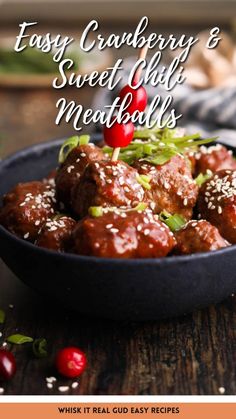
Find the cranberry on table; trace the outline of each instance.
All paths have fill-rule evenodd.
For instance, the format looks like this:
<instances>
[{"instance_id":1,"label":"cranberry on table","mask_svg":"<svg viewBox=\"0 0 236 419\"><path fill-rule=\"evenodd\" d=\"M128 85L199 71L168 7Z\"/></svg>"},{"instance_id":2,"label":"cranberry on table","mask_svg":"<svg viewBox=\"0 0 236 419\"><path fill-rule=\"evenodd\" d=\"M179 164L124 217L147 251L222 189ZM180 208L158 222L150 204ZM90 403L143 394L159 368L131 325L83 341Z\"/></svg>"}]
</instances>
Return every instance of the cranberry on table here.
<instances>
[{"instance_id":1,"label":"cranberry on table","mask_svg":"<svg viewBox=\"0 0 236 419\"><path fill-rule=\"evenodd\" d=\"M130 121L124 124L116 122L110 127L105 126L104 129L104 139L107 145L113 148L124 147L128 146L131 141L132 141L134 133L134 127L133 123Z\"/></svg>"},{"instance_id":2,"label":"cranberry on table","mask_svg":"<svg viewBox=\"0 0 236 419\"><path fill-rule=\"evenodd\" d=\"M128 93L132 93L132 99L130 105L126 108L125 112L127 112L131 115L137 110L141 112L144 111L147 105L147 94L145 89L142 85L136 89L133 88L128 85L125 85L120 92L119 97L120 97L120 101L124 101L123 100Z\"/></svg>"},{"instance_id":3,"label":"cranberry on table","mask_svg":"<svg viewBox=\"0 0 236 419\"><path fill-rule=\"evenodd\" d=\"M0 349L0 379L4 379L7 380L11 379L14 375L16 371L16 364L14 355L10 352L6 350L2 349Z\"/></svg>"},{"instance_id":4,"label":"cranberry on table","mask_svg":"<svg viewBox=\"0 0 236 419\"><path fill-rule=\"evenodd\" d=\"M82 374L86 367L87 362L85 354L78 348L74 347L68 347L61 350L57 353L56 360L56 367L59 373L64 376L69 378L73 378L77 377Z\"/></svg>"}]
</instances>

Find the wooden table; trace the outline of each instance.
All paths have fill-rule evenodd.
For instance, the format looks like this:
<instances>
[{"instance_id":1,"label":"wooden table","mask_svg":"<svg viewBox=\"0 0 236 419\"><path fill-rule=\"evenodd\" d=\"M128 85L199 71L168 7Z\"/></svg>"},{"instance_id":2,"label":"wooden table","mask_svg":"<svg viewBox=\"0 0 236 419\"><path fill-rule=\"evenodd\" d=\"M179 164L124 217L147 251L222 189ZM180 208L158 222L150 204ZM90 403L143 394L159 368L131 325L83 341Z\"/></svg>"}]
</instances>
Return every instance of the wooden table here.
<instances>
[{"instance_id":1,"label":"wooden table","mask_svg":"<svg viewBox=\"0 0 236 419\"><path fill-rule=\"evenodd\" d=\"M236 300L233 296L220 305L203 310L179 319L141 324L127 323L120 324L96 319L89 319L67 311L31 291L24 285L0 262L0 307L6 311L6 324L0 328L3 335L0 341L15 332L26 334L35 338L46 337L49 347L49 357L39 360L34 358L29 344L12 348L17 360L18 370L16 376L8 385L4 385L5 394L61 394L58 390L59 385L69 385L73 382L59 378L52 390L47 388L45 378L55 374L53 362L56 351L60 348L69 345L75 345L84 350L88 358L88 368L79 380L79 386L75 389L62 394L124 394L130 395L155 394L181 395L186 394L220 394L219 388L225 387L225 394L236 394ZM2 157L29 144L73 133L70 125L63 124L59 127L54 125L55 103L58 97L54 91L42 90L0 90L1 113L0 120L0 133L2 141ZM91 102L91 95L82 88L78 101L87 107ZM68 91L68 97L74 97L74 92ZM13 308L8 307L13 304Z\"/></svg>"},{"instance_id":2,"label":"wooden table","mask_svg":"<svg viewBox=\"0 0 236 419\"><path fill-rule=\"evenodd\" d=\"M18 332L34 337L46 337L49 348L49 357L37 360L32 354L31 343L12 348L17 360L18 370L16 376L8 385L3 385L6 394L28 395L35 394L62 394L58 390L59 385L70 385L70 390L63 394L102 395L115 394L132 395L178 395L191 394L195 395L220 394L219 387L225 387L225 394L236 394L236 299L231 297L223 303L178 319L139 324L131 323L120 323L95 319L89 319L75 313L69 312L36 294L19 281L6 267L3 263L0 263L0 307L6 310L6 323L0 329L3 334L1 341L10 334ZM45 378L51 376L57 376L53 367L55 354L58 349L68 345L76 345L86 352L88 360L88 368L79 380L79 386L72 391L71 386L72 381L60 378L55 384L53 389L47 389Z\"/></svg>"}]
</instances>

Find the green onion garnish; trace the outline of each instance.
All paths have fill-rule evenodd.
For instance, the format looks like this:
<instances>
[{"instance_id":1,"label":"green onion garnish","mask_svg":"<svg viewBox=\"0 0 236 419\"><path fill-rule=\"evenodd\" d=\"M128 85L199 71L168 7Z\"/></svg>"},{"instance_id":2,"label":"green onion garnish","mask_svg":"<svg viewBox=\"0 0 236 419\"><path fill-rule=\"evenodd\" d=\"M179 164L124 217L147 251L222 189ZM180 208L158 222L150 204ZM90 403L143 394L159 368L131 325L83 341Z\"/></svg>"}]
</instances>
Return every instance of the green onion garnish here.
<instances>
[{"instance_id":1,"label":"green onion garnish","mask_svg":"<svg viewBox=\"0 0 236 419\"><path fill-rule=\"evenodd\" d=\"M103 215L105 213L118 211L116 212L124 212L126 213L136 211L143 211L147 208L148 204L143 202L140 202L140 203L136 205L136 207L126 209L122 208L114 207L108 207L104 208L100 206L94 206L89 208L88 213L93 217L99 217Z\"/></svg>"},{"instance_id":2,"label":"green onion garnish","mask_svg":"<svg viewBox=\"0 0 236 419\"><path fill-rule=\"evenodd\" d=\"M126 212L133 211L143 211L147 208L148 204L143 202L139 202L141 203L137 204L137 206L131 209L127 210L126 211Z\"/></svg>"},{"instance_id":3,"label":"green onion garnish","mask_svg":"<svg viewBox=\"0 0 236 419\"><path fill-rule=\"evenodd\" d=\"M88 135L81 135L79 138L79 145L86 145L88 144L90 140L90 136Z\"/></svg>"},{"instance_id":4,"label":"green onion garnish","mask_svg":"<svg viewBox=\"0 0 236 419\"><path fill-rule=\"evenodd\" d=\"M179 230L180 229L186 224L186 221L184 217L179 214L176 214L172 215L166 211L165 210L160 213L159 218L162 221L170 228L170 230L174 232Z\"/></svg>"},{"instance_id":5,"label":"green onion garnish","mask_svg":"<svg viewBox=\"0 0 236 419\"><path fill-rule=\"evenodd\" d=\"M149 190L151 189L151 185L149 183L151 179L148 176L144 175L137 174L137 179L138 183L140 183L145 189Z\"/></svg>"},{"instance_id":6,"label":"green onion garnish","mask_svg":"<svg viewBox=\"0 0 236 419\"><path fill-rule=\"evenodd\" d=\"M134 161L138 159L146 161L155 165L162 165L169 161L174 156L178 154L184 155L189 149L196 149L200 145L209 143L215 140L218 137L202 139L199 133L191 135L181 136L176 136L176 130L164 128L164 129L155 128L149 129L145 128L136 130L135 129L133 141L126 147L121 149L119 156L119 159L124 161L127 163L132 165ZM106 146L102 150L111 156L113 149Z\"/></svg>"},{"instance_id":7,"label":"green onion garnish","mask_svg":"<svg viewBox=\"0 0 236 419\"><path fill-rule=\"evenodd\" d=\"M93 217L99 217L103 215L103 207L99 206L93 206L89 207L88 211L89 215L91 215Z\"/></svg>"},{"instance_id":8,"label":"green onion garnish","mask_svg":"<svg viewBox=\"0 0 236 419\"><path fill-rule=\"evenodd\" d=\"M42 358L47 356L48 355L47 350L47 343L46 339L42 338L37 338L39 339L35 339L32 345L32 349L34 354L37 358Z\"/></svg>"},{"instance_id":9,"label":"green onion garnish","mask_svg":"<svg viewBox=\"0 0 236 419\"><path fill-rule=\"evenodd\" d=\"M3 324L5 321L5 313L1 308L0 310L0 324Z\"/></svg>"},{"instance_id":10,"label":"green onion garnish","mask_svg":"<svg viewBox=\"0 0 236 419\"><path fill-rule=\"evenodd\" d=\"M69 138L63 143L63 144L60 150L59 155L59 162L60 164L64 162L68 155L71 151L74 148L78 146L79 142L79 138L78 136L74 136Z\"/></svg>"},{"instance_id":11,"label":"green onion garnish","mask_svg":"<svg viewBox=\"0 0 236 419\"><path fill-rule=\"evenodd\" d=\"M16 344L22 344L30 342L33 342L33 338L20 334L14 334L10 336L5 340L9 343Z\"/></svg>"},{"instance_id":12,"label":"green onion garnish","mask_svg":"<svg viewBox=\"0 0 236 419\"><path fill-rule=\"evenodd\" d=\"M79 145L85 145L89 143L90 137L89 135L81 135L80 137L78 136L74 136L69 138L65 141L61 147L59 154L59 158L58 159L60 164L64 162L68 155L72 150L74 148L78 146Z\"/></svg>"},{"instance_id":13,"label":"green onion garnish","mask_svg":"<svg viewBox=\"0 0 236 419\"><path fill-rule=\"evenodd\" d=\"M197 177L196 179L195 177L195 181L200 188L212 175L213 174L207 173L206 174L200 173Z\"/></svg>"}]
</instances>

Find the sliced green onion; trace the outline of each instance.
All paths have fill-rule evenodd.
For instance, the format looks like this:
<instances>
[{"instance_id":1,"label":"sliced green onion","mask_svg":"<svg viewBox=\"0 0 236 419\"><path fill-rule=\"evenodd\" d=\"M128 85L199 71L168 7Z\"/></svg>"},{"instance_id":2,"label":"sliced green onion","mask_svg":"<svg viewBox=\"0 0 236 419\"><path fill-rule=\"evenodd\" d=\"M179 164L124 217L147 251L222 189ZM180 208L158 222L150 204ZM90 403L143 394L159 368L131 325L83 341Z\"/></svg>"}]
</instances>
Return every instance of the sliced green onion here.
<instances>
[{"instance_id":1,"label":"sliced green onion","mask_svg":"<svg viewBox=\"0 0 236 419\"><path fill-rule=\"evenodd\" d=\"M150 178L149 177L145 175L141 175L137 174L137 179L138 183L142 185L145 189L149 190L151 189L151 185L149 184L150 180Z\"/></svg>"},{"instance_id":2,"label":"sliced green onion","mask_svg":"<svg viewBox=\"0 0 236 419\"><path fill-rule=\"evenodd\" d=\"M90 216L95 217L99 217L108 212L116 212L114 211L129 213L127 212L138 211L143 211L147 208L148 204L144 202L141 202L137 204L136 207L126 209L115 207L110 207L104 208L100 206L98 206L90 207L88 211Z\"/></svg>"},{"instance_id":3,"label":"sliced green onion","mask_svg":"<svg viewBox=\"0 0 236 419\"><path fill-rule=\"evenodd\" d=\"M138 205L130 210L127 210L127 212L130 211L143 211L147 208L148 204L143 202L140 202Z\"/></svg>"},{"instance_id":4,"label":"sliced green onion","mask_svg":"<svg viewBox=\"0 0 236 419\"><path fill-rule=\"evenodd\" d=\"M73 136L67 139L63 144L60 150L58 159L60 164L64 162L71 150L79 145L86 145L88 144L90 140L90 136L88 135L82 135L80 136Z\"/></svg>"},{"instance_id":5,"label":"sliced green onion","mask_svg":"<svg viewBox=\"0 0 236 419\"><path fill-rule=\"evenodd\" d=\"M71 151L74 148L78 146L79 142L79 138L78 136L75 136L68 138L63 144L61 148L59 153L59 157L58 159L60 164L64 162L68 155Z\"/></svg>"},{"instance_id":6,"label":"sliced green onion","mask_svg":"<svg viewBox=\"0 0 236 419\"><path fill-rule=\"evenodd\" d=\"M79 138L79 145L86 145L88 144L90 140L90 136L88 135L81 135Z\"/></svg>"},{"instance_id":7,"label":"sliced green onion","mask_svg":"<svg viewBox=\"0 0 236 419\"><path fill-rule=\"evenodd\" d=\"M39 339L35 339L32 345L32 349L34 354L37 358L42 358L47 356L48 355L47 350L47 343L46 339L42 338L37 338Z\"/></svg>"},{"instance_id":8,"label":"sliced green onion","mask_svg":"<svg viewBox=\"0 0 236 419\"><path fill-rule=\"evenodd\" d=\"M195 180L196 184L200 187L212 176L212 174L206 173L207 174L200 173Z\"/></svg>"},{"instance_id":9,"label":"sliced green onion","mask_svg":"<svg viewBox=\"0 0 236 419\"><path fill-rule=\"evenodd\" d=\"M93 217L99 217L103 215L103 207L99 206L93 206L89 207L88 211L89 215L91 215Z\"/></svg>"},{"instance_id":10,"label":"sliced green onion","mask_svg":"<svg viewBox=\"0 0 236 419\"><path fill-rule=\"evenodd\" d=\"M162 129L155 127L150 129L146 128L135 130L133 141L126 147L121 149L119 159L124 161L129 164L132 165L135 160L142 159L156 165L162 165L169 161L174 155L179 154L184 155L187 149L197 149L198 145L207 144L215 140L218 137L202 139L200 133L176 137L176 129L170 129L166 128ZM106 146L102 149L105 153L112 154L112 148Z\"/></svg>"},{"instance_id":11,"label":"sliced green onion","mask_svg":"<svg viewBox=\"0 0 236 419\"><path fill-rule=\"evenodd\" d=\"M144 160L155 165L162 165L169 161L171 158L177 154L178 154L178 151L170 148L169 149L165 149L163 152L158 155L151 157L144 157Z\"/></svg>"},{"instance_id":12,"label":"sliced green onion","mask_svg":"<svg viewBox=\"0 0 236 419\"><path fill-rule=\"evenodd\" d=\"M20 334L14 334L10 336L5 340L9 343L16 344L22 344L30 342L33 342L33 338Z\"/></svg>"},{"instance_id":13,"label":"sliced green onion","mask_svg":"<svg viewBox=\"0 0 236 419\"><path fill-rule=\"evenodd\" d=\"M0 324L3 324L5 321L5 313L1 308L0 310Z\"/></svg>"},{"instance_id":14,"label":"sliced green onion","mask_svg":"<svg viewBox=\"0 0 236 419\"><path fill-rule=\"evenodd\" d=\"M160 220L164 222L170 229L170 230L174 232L177 231L183 227L186 223L186 221L184 217L179 214L176 214L172 215L166 211L165 210L161 212L159 216Z\"/></svg>"}]
</instances>

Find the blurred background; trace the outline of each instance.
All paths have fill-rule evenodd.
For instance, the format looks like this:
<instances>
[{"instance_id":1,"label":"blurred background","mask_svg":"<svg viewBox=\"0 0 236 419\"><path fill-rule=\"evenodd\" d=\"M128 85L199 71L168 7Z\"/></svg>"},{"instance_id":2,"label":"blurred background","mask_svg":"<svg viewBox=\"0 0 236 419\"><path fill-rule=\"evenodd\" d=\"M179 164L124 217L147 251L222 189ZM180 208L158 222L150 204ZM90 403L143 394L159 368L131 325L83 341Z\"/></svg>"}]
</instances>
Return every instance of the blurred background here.
<instances>
[{"instance_id":1,"label":"blurred background","mask_svg":"<svg viewBox=\"0 0 236 419\"><path fill-rule=\"evenodd\" d=\"M149 32L156 32L168 36L171 32L176 36L181 34L194 35L201 33L200 38L204 41L208 33L203 31L218 25L223 32L223 39L219 48L208 55L200 42L191 57L187 70L188 77L186 86L181 86L174 94L176 108L186 116L182 123L187 125L190 130L202 129L204 133L218 133L224 141L236 142L236 55L235 51L236 33L236 0L154 0L150 1L124 0L111 0L107 1L93 0L69 0L65 1L47 0L0 0L0 131L1 157L30 144L74 134L72 124L62 123L56 127L55 120L57 113L56 102L62 96L80 103L86 107L101 107L112 100L111 94L103 89L85 87L78 89L72 87L61 90L54 90L51 86L56 71L48 55L31 51L19 54L12 52L16 37L19 32L19 24L24 21L37 21L38 25L27 33L45 33L50 32L55 35L59 33L79 39L82 31L91 19L97 19L100 24L100 32L105 37L112 33L120 34L134 30L141 17L146 15L150 18ZM126 74L136 52L127 46L117 50L107 50L102 53L96 52L82 55L78 49L70 52L75 55L79 73L88 73L95 69L102 71L109 65L113 65L118 58L126 57L125 66ZM149 85L148 91L151 98L154 93ZM85 131L93 131L94 127L85 127ZM165 59L168 64L171 57L167 54Z\"/></svg>"}]
</instances>

